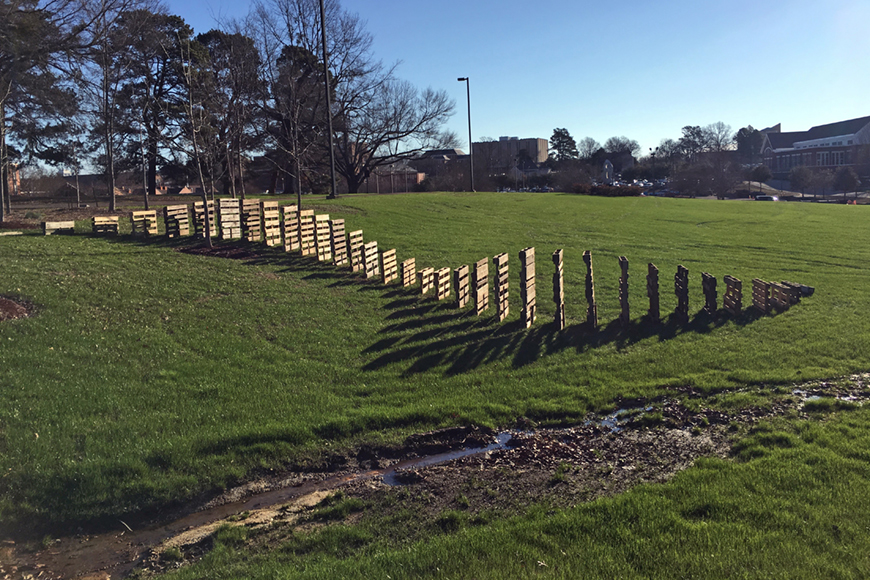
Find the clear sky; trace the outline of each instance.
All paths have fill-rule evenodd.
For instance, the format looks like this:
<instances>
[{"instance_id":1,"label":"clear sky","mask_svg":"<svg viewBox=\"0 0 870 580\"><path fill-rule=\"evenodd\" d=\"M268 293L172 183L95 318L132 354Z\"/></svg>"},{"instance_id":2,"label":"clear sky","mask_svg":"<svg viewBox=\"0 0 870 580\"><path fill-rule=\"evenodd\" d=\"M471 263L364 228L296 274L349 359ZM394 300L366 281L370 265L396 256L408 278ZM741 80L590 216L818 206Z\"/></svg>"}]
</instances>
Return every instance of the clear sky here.
<instances>
[{"instance_id":1,"label":"clear sky","mask_svg":"<svg viewBox=\"0 0 870 580\"><path fill-rule=\"evenodd\" d=\"M375 55L386 63L401 62L396 75L423 87L447 90L456 100L456 113L448 125L466 144L468 135L465 86L456 77L470 77L473 138L508 136L550 138L555 127L564 127L578 140L588 135L603 143L609 136L622 135L638 140L645 152L665 138L679 138L681 127L724 121L735 130L750 124L759 129L781 123L784 131L805 130L817 125L870 115L870 0L843 0L833 3L816 0L617 0L613 2L566 0L519 1L515 0L342 0L342 7L361 16L374 38ZM169 0L169 10L183 17L199 33L215 26L215 18L243 17L248 8L246 1L216 0L195 1Z\"/></svg>"}]
</instances>

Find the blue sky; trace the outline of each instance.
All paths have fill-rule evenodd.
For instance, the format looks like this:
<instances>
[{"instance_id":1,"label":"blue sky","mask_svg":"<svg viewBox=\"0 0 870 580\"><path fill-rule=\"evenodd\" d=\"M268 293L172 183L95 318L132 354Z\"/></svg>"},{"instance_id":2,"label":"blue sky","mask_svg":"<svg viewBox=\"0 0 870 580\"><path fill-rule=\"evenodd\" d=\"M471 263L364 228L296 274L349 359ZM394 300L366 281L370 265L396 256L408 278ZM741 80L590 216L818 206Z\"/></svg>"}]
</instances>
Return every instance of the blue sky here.
<instances>
[{"instance_id":1,"label":"blue sky","mask_svg":"<svg viewBox=\"0 0 870 580\"><path fill-rule=\"evenodd\" d=\"M609 136L622 135L638 140L645 152L664 138L679 138L681 127L723 121L736 130L749 124L761 129L781 122L783 131L805 130L811 126L870 115L870 0L842 0L836 3L802 0L651 1L627 0L614 2L486 0L423 2L415 0L342 0L342 7L360 15L373 35L375 55L386 63L400 62L397 75L419 86L446 90L456 99L456 113L448 125L467 143L466 87L456 77L471 78L472 138L504 136L549 138L556 127L565 127L578 141L588 135L603 143ZM244 17L247 3L218 0L191 2L171 0L168 7L201 33L215 26L215 18Z\"/></svg>"}]
</instances>

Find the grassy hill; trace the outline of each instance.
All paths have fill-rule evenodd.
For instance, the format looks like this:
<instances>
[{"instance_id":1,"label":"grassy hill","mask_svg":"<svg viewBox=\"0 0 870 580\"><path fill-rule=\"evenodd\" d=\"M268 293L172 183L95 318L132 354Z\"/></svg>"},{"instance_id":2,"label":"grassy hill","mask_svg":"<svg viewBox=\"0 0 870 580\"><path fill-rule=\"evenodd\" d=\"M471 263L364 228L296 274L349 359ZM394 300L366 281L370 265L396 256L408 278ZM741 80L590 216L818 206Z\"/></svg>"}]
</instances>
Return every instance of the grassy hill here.
<instances>
[{"instance_id":1,"label":"grassy hill","mask_svg":"<svg viewBox=\"0 0 870 580\"><path fill-rule=\"evenodd\" d=\"M383 249L397 248L399 260L415 256L418 267L454 267L507 251L511 257L511 316L499 324L492 306L484 317L394 285L387 287L307 258L266 249L238 260L183 253L194 242L25 235L0 239L1 295L25 299L36 306L35 316L0 323L0 518L4 532L122 516L176 503L243 480L254 472L322 461L330 451L365 443L397 442L413 432L465 423L502 427L523 416L542 424L576 423L588 412L610 410L619 398L653 397L672 387L690 387L704 394L835 377L866 371L870 363L870 238L865 207L778 203L766 204L649 198L605 199L561 194L462 193L351 197L317 203L317 212L347 219L348 231L360 228ZM748 305L752 279L789 280L816 287L815 295L777 316L709 319L701 314L701 271L719 277L729 274L744 280L744 306ZM596 518L617 517L637 501L654 521L655 509L682 510L650 498L660 493L681 495L681 505L700 501L694 491L699 481L731 468L736 478L750 477L740 469L714 464L687 472L666 492L649 489L582 510L581 523L570 523L572 542L594 533ZM672 279L678 263L690 269L692 320L688 326L644 324L647 262L659 266L664 317L675 309ZM537 248L538 322L529 330L519 327L518 251L529 245ZM568 329L559 333L552 325L550 253L564 248ZM584 327L583 250L592 250L601 327L593 332ZM619 329L617 283L621 254L630 260L631 329ZM826 426L823 437L834 441L824 461L848 469L847 434ZM660 532L646 527L638 538L620 540L645 546L636 557L664 549ZM848 419L856 437L866 437L866 413L861 410ZM521 525L548 529L556 524L535 511ZM784 451L765 457L775 470L793 459ZM438 539L446 555L466 539ZM793 453L815 453L798 435ZM513 523L501 523L497 530L519 535ZM820 491L807 502L834 502ZM755 548L773 550L768 538ZM640 566L626 575L651 573ZM684 569L694 574L703 561Z\"/></svg>"}]
</instances>

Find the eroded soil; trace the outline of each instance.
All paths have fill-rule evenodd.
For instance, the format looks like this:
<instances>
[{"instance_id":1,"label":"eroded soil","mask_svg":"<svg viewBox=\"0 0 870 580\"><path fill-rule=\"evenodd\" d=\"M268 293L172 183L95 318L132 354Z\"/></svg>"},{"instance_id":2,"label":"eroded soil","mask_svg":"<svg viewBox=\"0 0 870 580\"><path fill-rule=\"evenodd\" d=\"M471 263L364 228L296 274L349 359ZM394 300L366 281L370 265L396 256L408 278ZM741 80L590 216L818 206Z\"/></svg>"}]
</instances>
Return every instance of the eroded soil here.
<instances>
[{"instance_id":1,"label":"eroded soil","mask_svg":"<svg viewBox=\"0 0 870 580\"><path fill-rule=\"evenodd\" d=\"M318 504L337 491L345 498L359 499L365 508L346 516L351 520L367 517L367 509L382 516L392 510L412 510L420 530L452 510L462 510L469 518L520 513L527 505L544 501L555 507L571 505L622 492L642 482L663 482L701 457L728 457L733 436L759 420L784 415L803 416L806 400L830 396L859 405L870 397L864 374L834 383L822 383L778 390L764 407L750 407L728 412L703 406L706 399L689 389L650 401L622 401L619 410L606 417L589 416L583 424L561 428L539 428L523 419L504 433L477 427L452 428L409 437L400 448L363 448L324 457L321 465L253 480L188 509L182 517L132 530L119 520L117 531L100 535L79 534L34 545L18 545L10 541L0 547L0 578L121 578L135 571L145 575L193 562L210 548L212 534L223 525L243 525L252 530L249 541L253 548L271 549L291 530L303 531L325 525L316 515ZM495 448L452 459L444 455L470 449L481 450L489 445ZM443 462L422 466L429 458ZM401 533L413 535L414 529L403 529Z\"/></svg>"},{"instance_id":2,"label":"eroded soil","mask_svg":"<svg viewBox=\"0 0 870 580\"><path fill-rule=\"evenodd\" d=\"M0 296L0 322L10 320L27 317L31 315L35 310L33 304L18 298Z\"/></svg>"}]
</instances>

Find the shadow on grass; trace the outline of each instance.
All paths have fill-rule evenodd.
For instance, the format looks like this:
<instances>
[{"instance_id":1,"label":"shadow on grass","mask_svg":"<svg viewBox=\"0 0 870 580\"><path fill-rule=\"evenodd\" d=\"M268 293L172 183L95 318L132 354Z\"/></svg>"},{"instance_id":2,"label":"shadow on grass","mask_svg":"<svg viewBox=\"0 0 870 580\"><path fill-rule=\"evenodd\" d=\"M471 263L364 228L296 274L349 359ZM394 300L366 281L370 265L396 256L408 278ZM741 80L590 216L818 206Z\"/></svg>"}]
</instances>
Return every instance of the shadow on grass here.
<instances>
[{"instance_id":1,"label":"shadow on grass","mask_svg":"<svg viewBox=\"0 0 870 580\"><path fill-rule=\"evenodd\" d=\"M332 287L357 286L360 292L380 292L387 325L379 331L386 336L361 351L375 357L363 366L363 370L374 371L393 365L408 365L401 373L407 376L443 367L445 376L457 375L490 363L510 358L514 368L520 368L549 355L572 349L580 354L612 343L620 351L640 341L656 337L662 342L686 333L707 334L729 321L742 326L750 324L762 316L752 308L745 309L739 317L733 317L720 310L712 316L700 310L687 323L681 324L672 313L657 323L644 316L633 320L624 326L617 320L594 328L585 322L559 330L554 322L539 320L528 330L516 318L499 324L493 303L481 317L476 316L472 305L458 310L454 296L439 302L432 294L422 296L418 286L406 288L382 284L379 278L366 279L346 268L337 268L331 263L317 261L316 257L284 252L282 247L271 248L242 241L214 241L214 248L208 249L202 240L187 238L168 239L164 237L140 238L128 235L108 239L121 243L169 247L189 254L241 260L246 264L280 268L281 272L300 275L304 280L325 280Z\"/></svg>"}]
</instances>

